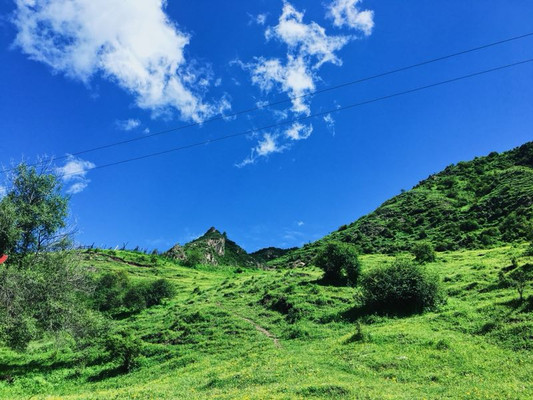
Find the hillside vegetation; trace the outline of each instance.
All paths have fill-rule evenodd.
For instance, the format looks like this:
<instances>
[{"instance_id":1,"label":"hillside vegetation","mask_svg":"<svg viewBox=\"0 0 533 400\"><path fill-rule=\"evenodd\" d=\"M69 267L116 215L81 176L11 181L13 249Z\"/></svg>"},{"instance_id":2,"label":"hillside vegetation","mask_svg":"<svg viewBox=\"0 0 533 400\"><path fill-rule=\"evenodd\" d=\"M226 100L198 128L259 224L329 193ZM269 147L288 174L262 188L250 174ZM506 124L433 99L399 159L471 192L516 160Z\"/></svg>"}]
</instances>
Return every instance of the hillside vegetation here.
<instances>
[{"instance_id":1,"label":"hillside vegetation","mask_svg":"<svg viewBox=\"0 0 533 400\"><path fill-rule=\"evenodd\" d=\"M348 225L343 226L323 239L305 246L274 262L277 266L295 260L310 262L317 249L329 241L336 240L353 244L363 253L381 253L392 254L402 251L410 251L416 242L427 241L433 244L437 251L485 248L521 241L529 235L533 227L533 141L512 150L499 154L494 152L487 156L449 166L441 172L430 176L411 189L387 201L371 213Z\"/></svg>"},{"instance_id":2,"label":"hillside vegetation","mask_svg":"<svg viewBox=\"0 0 533 400\"><path fill-rule=\"evenodd\" d=\"M150 282L164 277L175 285L177 295L164 303L133 314L114 316L113 331L128 332L136 346L135 367L128 374L119 368L120 363L103 344L96 342L83 349L67 346L57 347L53 341L34 342L24 354L5 349L0 350L0 398L10 399L37 398L92 399L231 399L235 398L264 399L384 399L442 398L457 399L525 399L533 397L533 332L531 286L524 292L530 300L520 303L516 289L500 283L500 271L513 269L511 258L520 266L533 263L533 257L524 256L525 246L439 253L435 262L428 264L428 269L441 277L449 300L436 311L401 318L373 315L356 316L353 288L320 284L321 271L314 268L280 270L242 269L220 266L183 267L164 258L125 251L90 251L83 254L84 264L104 272L126 272L134 282ZM360 256L364 273L392 263L394 258L384 255Z\"/></svg>"}]
</instances>

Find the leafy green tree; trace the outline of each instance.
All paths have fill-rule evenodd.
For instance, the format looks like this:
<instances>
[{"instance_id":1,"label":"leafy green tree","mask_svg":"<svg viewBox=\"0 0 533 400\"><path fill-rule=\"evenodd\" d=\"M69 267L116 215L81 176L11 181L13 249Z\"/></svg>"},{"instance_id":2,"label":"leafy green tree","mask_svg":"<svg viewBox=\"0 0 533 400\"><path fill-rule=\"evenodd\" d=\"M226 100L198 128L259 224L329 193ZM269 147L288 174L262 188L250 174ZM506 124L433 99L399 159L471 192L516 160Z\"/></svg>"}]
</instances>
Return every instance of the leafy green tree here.
<instances>
[{"instance_id":1,"label":"leafy green tree","mask_svg":"<svg viewBox=\"0 0 533 400\"><path fill-rule=\"evenodd\" d=\"M0 268L0 340L14 349L23 350L30 340L49 334L59 337L65 333L77 338L82 339L95 332L98 318L87 306L87 299L91 293L92 287L86 271L80 267L76 254L65 250L68 237L61 231L66 225L68 198L60 193L61 187L59 179L54 174L38 172L35 168L21 164L15 170L9 185L9 191L0 201L0 251L9 255L8 262Z\"/></svg>"},{"instance_id":2,"label":"leafy green tree","mask_svg":"<svg viewBox=\"0 0 533 400\"><path fill-rule=\"evenodd\" d=\"M422 242L414 245L412 252L415 257L415 261L420 263L435 262L436 258L435 252L433 247L430 243L426 242Z\"/></svg>"},{"instance_id":3,"label":"leafy green tree","mask_svg":"<svg viewBox=\"0 0 533 400\"><path fill-rule=\"evenodd\" d=\"M528 285L533 279L533 264L526 264L516 268L510 272L509 271L508 278L509 284L514 287L517 291L519 295L519 300L522 302L524 298L524 292Z\"/></svg>"},{"instance_id":4,"label":"leafy green tree","mask_svg":"<svg viewBox=\"0 0 533 400\"><path fill-rule=\"evenodd\" d=\"M26 254L44 251L52 247L64 246L66 235L62 235L59 231L66 226L68 198L61 193L61 186L59 178L52 173L39 173L35 167L30 167L25 164L21 164L15 169L11 184L11 189L2 200L2 211L10 212L12 217L2 218L0 229L8 239L3 241L4 251L12 255L25 256Z\"/></svg>"},{"instance_id":5,"label":"leafy green tree","mask_svg":"<svg viewBox=\"0 0 533 400\"><path fill-rule=\"evenodd\" d=\"M361 270L361 266L358 258L358 254L354 246L343 242L330 242L320 251L316 257L314 262L316 266L324 271L324 280L334 282L346 282L352 286L356 286Z\"/></svg>"}]
</instances>

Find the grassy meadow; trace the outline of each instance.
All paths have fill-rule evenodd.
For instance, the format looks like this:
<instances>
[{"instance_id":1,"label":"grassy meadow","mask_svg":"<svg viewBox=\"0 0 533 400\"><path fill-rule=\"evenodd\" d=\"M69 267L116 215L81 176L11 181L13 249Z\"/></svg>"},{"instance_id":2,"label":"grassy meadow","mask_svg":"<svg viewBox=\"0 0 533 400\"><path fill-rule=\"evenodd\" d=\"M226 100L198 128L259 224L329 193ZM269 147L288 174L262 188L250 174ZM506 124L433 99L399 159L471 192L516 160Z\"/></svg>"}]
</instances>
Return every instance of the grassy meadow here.
<instances>
[{"instance_id":1,"label":"grassy meadow","mask_svg":"<svg viewBox=\"0 0 533 400\"><path fill-rule=\"evenodd\" d=\"M0 350L0 398L15 399L358 399L533 399L533 288L526 287L524 302L519 302L517 290L498 285L498 272L511 265L511 259L516 256L518 264L533 263L533 257L525 257L526 244L488 249L437 253L437 260L426 267L438 274L447 294L447 302L436 311L410 316L361 315L356 308L357 290L349 287L328 286L321 283L322 272L313 268L248 269L240 267L211 266L185 267L165 258L127 251L96 250L83 252L81 262L99 272L124 270L133 281L167 279L176 286L177 296L137 313L114 315L112 330L129 332L141 346L135 369L125 374L98 343L80 349L59 339L33 342L25 353L17 353L6 348ZM360 256L364 272L393 261L394 257L376 254Z\"/></svg>"}]
</instances>

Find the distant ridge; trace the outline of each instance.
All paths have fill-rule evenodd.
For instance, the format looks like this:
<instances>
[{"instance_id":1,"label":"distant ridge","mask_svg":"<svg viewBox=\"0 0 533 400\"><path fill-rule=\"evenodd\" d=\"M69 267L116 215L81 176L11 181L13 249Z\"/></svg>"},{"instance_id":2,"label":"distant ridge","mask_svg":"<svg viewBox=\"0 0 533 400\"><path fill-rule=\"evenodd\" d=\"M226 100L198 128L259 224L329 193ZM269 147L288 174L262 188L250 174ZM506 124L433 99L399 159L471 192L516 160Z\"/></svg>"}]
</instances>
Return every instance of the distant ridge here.
<instances>
[{"instance_id":1,"label":"distant ridge","mask_svg":"<svg viewBox=\"0 0 533 400\"><path fill-rule=\"evenodd\" d=\"M164 254L170 257L179 260L184 260L194 252L199 258L199 261L206 264L217 265L230 265L252 267L258 267L262 263L250 255L242 248L233 241L227 238L226 232L222 233L212 226L205 234L194 240L184 245L183 247L178 244L174 246Z\"/></svg>"}]
</instances>

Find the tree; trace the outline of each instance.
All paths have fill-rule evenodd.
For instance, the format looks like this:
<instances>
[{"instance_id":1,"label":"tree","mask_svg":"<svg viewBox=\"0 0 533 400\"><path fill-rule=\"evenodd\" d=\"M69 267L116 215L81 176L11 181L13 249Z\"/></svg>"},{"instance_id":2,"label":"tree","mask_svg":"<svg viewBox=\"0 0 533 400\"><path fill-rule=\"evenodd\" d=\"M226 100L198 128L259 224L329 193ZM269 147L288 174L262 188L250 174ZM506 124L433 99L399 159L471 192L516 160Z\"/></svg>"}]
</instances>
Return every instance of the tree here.
<instances>
[{"instance_id":1,"label":"tree","mask_svg":"<svg viewBox=\"0 0 533 400\"><path fill-rule=\"evenodd\" d=\"M76 253L67 251L68 236L60 230L66 226L68 198L61 194L61 185L58 177L51 173L39 172L34 168L21 163L14 171L7 194L0 200L0 250L10 256L7 263L0 270L0 339L9 346L18 350L24 349L30 340L42 337L46 334L61 336L64 332L80 340L95 333L99 319L98 315L89 309L86 301L92 290L91 282L85 269L80 267Z\"/></svg>"},{"instance_id":2,"label":"tree","mask_svg":"<svg viewBox=\"0 0 533 400\"><path fill-rule=\"evenodd\" d=\"M525 265L518 267L511 271L508 275L508 280L511 285L518 291L520 303L524 298L524 292L530 281L533 280L533 264L525 264Z\"/></svg>"},{"instance_id":3,"label":"tree","mask_svg":"<svg viewBox=\"0 0 533 400\"><path fill-rule=\"evenodd\" d=\"M60 230L66 226L66 222L68 202L68 197L61 194L61 185L58 177L54 173L38 172L35 167L30 167L25 164L20 164L15 168L11 183L11 189L1 201L1 210L4 216L0 217L0 229L1 235L0 244L3 248L2 251L22 257L30 253L37 253L48 249L54 246L59 247L65 247L66 235L59 234Z\"/></svg>"},{"instance_id":4,"label":"tree","mask_svg":"<svg viewBox=\"0 0 533 400\"><path fill-rule=\"evenodd\" d=\"M332 282L345 282L352 286L356 285L359 277L361 268L357 252L353 245L341 242L330 242L319 252L315 259L315 265L324 271L324 280Z\"/></svg>"},{"instance_id":5,"label":"tree","mask_svg":"<svg viewBox=\"0 0 533 400\"><path fill-rule=\"evenodd\" d=\"M414 245L412 252L415 257L415 261L420 263L435 262L436 258L435 252L433 247L430 243L426 242L422 242Z\"/></svg>"}]
</instances>

